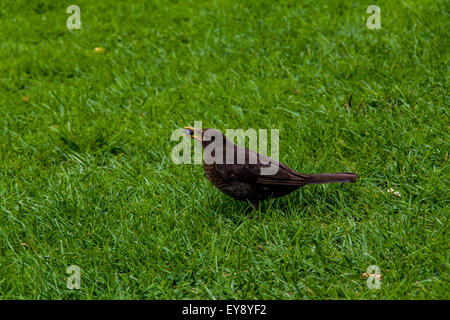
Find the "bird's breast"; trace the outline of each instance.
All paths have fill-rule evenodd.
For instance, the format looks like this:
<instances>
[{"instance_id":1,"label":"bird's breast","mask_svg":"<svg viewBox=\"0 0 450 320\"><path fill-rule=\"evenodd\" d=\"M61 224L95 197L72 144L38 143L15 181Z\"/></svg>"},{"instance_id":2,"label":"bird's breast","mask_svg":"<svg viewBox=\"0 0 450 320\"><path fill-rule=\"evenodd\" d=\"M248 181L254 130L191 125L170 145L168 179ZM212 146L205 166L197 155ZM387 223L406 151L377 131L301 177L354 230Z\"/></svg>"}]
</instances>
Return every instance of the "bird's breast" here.
<instances>
[{"instance_id":1,"label":"bird's breast","mask_svg":"<svg viewBox=\"0 0 450 320\"><path fill-rule=\"evenodd\" d=\"M250 184L232 179L225 180L216 170L214 164L208 164L204 163L204 168L206 176L211 183L222 192L239 200L243 200L253 198L253 190Z\"/></svg>"}]
</instances>

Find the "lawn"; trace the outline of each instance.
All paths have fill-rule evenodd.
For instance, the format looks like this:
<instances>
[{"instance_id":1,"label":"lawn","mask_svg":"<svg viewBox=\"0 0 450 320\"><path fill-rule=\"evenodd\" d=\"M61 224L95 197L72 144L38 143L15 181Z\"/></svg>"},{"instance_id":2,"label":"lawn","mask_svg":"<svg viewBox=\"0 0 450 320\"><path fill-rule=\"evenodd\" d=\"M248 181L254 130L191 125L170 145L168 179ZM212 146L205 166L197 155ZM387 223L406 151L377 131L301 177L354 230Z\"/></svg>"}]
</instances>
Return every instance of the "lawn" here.
<instances>
[{"instance_id":1,"label":"lawn","mask_svg":"<svg viewBox=\"0 0 450 320\"><path fill-rule=\"evenodd\" d=\"M447 0L359 1L105 1L0 1L0 299L450 299L449 182L449 4ZM171 152L176 143L170 139L173 131L196 122L219 129L279 129L281 161L300 172L311 173L352 171L361 175L357 183L307 186L285 197L266 201L256 213L248 203L235 201L211 186L200 165L172 163ZM66 8L73 3L81 9L81 30L68 30ZM371 264L379 267L383 278L378 289L369 289L363 275ZM366 8L374 3L381 8L381 29L368 29ZM69 265L77 265L81 269L80 290L66 287Z\"/></svg>"}]
</instances>

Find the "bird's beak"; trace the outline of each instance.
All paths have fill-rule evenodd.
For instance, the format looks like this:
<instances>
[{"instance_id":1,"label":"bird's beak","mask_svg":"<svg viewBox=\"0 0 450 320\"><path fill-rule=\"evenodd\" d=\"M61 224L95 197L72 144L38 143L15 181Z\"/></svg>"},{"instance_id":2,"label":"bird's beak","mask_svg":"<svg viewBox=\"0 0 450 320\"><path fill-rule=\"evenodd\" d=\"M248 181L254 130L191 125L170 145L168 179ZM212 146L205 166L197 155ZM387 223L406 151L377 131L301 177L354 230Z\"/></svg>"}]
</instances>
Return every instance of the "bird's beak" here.
<instances>
[{"instance_id":1,"label":"bird's beak","mask_svg":"<svg viewBox=\"0 0 450 320\"><path fill-rule=\"evenodd\" d=\"M194 134L196 131L200 131L199 130L192 127L184 127L185 131L185 135L195 139L199 141L202 141L202 139Z\"/></svg>"}]
</instances>

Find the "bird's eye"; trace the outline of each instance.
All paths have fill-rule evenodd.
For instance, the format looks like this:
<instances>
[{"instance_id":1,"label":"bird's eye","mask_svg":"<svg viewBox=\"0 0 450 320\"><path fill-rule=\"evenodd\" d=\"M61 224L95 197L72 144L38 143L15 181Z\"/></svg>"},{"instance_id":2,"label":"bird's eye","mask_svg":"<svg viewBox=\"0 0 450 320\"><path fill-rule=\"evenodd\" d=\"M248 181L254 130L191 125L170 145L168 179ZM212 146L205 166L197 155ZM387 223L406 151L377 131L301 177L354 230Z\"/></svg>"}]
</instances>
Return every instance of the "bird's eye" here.
<instances>
[{"instance_id":1,"label":"bird's eye","mask_svg":"<svg viewBox=\"0 0 450 320\"><path fill-rule=\"evenodd\" d=\"M187 135L192 135L195 133L190 129L186 129L185 132Z\"/></svg>"}]
</instances>

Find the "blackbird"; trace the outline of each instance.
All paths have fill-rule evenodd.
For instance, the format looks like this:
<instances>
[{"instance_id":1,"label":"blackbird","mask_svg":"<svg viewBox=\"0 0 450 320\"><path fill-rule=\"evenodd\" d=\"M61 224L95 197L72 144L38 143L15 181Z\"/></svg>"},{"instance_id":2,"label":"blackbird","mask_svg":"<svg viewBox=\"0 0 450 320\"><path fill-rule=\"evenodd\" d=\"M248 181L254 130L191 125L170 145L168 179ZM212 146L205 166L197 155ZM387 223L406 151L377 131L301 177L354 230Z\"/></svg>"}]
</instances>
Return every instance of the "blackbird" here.
<instances>
[{"instance_id":1,"label":"blackbird","mask_svg":"<svg viewBox=\"0 0 450 320\"><path fill-rule=\"evenodd\" d=\"M236 145L217 129L198 129L191 127L184 127L186 135L200 141L204 150L203 164L206 175L209 181L222 192L238 200L251 202L255 210L258 210L259 202L270 197L280 197L290 193L305 185L316 184L354 182L358 177L357 173L307 174L301 174L290 168L284 164L266 156Z\"/></svg>"}]
</instances>

